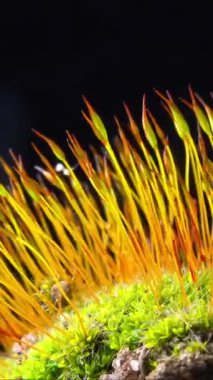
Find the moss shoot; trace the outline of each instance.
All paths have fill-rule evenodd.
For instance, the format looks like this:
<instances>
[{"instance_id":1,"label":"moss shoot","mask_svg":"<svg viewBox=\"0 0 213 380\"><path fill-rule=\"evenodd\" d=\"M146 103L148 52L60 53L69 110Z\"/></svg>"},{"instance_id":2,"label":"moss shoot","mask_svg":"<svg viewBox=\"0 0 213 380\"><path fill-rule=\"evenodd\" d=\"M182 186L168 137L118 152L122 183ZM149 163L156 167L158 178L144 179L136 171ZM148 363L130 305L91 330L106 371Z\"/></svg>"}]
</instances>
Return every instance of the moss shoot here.
<instances>
[{"instance_id":1,"label":"moss shoot","mask_svg":"<svg viewBox=\"0 0 213 380\"><path fill-rule=\"evenodd\" d=\"M75 380L84 379L91 380L98 379L103 373L111 370L112 361L119 351L127 347L131 350L144 346L150 350L147 364L147 374L156 367L158 359L166 355L179 356L183 351L194 352L208 352L208 342L213 326L213 314L210 306L212 273L200 272L198 281L195 285L188 274L183 274L183 279L188 301L188 306L183 301L182 292L177 276L165 275L161 284L158 289L158 296L156 300L150 287L139 282L131 285L117 285L98 294L99 304L93 301L88 301L81 305L81 317L87 332L85 336L76 313L66 311L60 315L54 325L48 332L48 336L38 335L38 342L31 348L20 349L19 353L14 354L14 359L7 359L10 364L10 368L4 376L9 379L40 380L44 379L53 380Z\"/></svg>"}]
</instances>

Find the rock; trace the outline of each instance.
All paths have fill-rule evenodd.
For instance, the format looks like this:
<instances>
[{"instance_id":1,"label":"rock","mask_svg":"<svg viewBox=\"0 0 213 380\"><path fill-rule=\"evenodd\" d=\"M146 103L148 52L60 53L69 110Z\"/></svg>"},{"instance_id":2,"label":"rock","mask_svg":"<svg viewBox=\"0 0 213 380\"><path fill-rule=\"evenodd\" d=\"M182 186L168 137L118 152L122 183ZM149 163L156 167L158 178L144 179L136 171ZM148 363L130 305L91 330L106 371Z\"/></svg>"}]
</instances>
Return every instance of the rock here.
<instances>
[{"instance_id":1,"label":"rock","mask_svg":"<svg viewBox=\"0 0 213 380\"><path fill-rule=\"evenodd\" d=\"M149 350L144 346L136 350L131 351L127 348L120 351L112 363L113 371L111 374L105 374L101 376L99 380L213 380L213 353L193 353L183 352L183 354L178 357L166 357L159 360L157 368L148 374L147 371L147 361L149 357Z\"/></svg>"},{"instance_id":2,"label":"rock","mask_svg":"<svg viewBox=\"0 0 213 380\"><path fill-rule=\"evenodd\" d=\"M204 354L198 353L196 354L184 353L178 358L166 358L159 362L157 368L148 375L144 380L213 380L213 354Z\"/></svg>"},{"instance_id":3,"label":"rock","mask_svg":"<svg viewBox=\"0 0 213 380\"><path fill-rule=\"evenodd\" d=\"M114 372L110 374L105 374L101 376L99 380L145 380L144 371L144 362L149 350L144 347L142 347L131 352L128 347L120 351L114 360L113 359L112 365Z\"/></svg>"}]
</instances>

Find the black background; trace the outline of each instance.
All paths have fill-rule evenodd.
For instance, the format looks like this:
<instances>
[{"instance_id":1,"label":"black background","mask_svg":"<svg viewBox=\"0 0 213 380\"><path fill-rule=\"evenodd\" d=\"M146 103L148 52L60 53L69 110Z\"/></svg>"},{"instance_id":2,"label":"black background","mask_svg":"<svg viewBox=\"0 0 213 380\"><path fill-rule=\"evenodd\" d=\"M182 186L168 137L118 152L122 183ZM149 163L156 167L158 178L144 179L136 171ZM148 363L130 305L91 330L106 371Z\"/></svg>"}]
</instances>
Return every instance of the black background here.
<instances>
[{"instance_id":1,"label":"black background","mask_svg":"<svg viewBox=\"0 0 213 380\"><path fill-rule=\"evenodd\" d=\"M81 114L81 110L84 106L82 99L83 94L89 99L106 123L112 136L115 132L113 118L115 113L123 121L127 120L121 102L126 101L138 120L140 119L142 94L147 93L149 108L160 114L159 106L160 102L153 93L153 87L163 91L168 90L177 98L187 96L187 87L189 83L206 100L210 102L209 94L212 89L212 3L172 1L168 2L156 1L102 1L98 0L82 1L62 0L57 2L39 1L5 1L0 8L0 155L9 160L8 149L12 148L16 154L20 153L28 170L33 173L33 165L39 162L30 145L31 140L41 147L46 155L50 154L30 129L37 129L55 140L66 150L66 129L74 133L85 147L94 142L92 135Z\"/></svg>"}]
</instances>

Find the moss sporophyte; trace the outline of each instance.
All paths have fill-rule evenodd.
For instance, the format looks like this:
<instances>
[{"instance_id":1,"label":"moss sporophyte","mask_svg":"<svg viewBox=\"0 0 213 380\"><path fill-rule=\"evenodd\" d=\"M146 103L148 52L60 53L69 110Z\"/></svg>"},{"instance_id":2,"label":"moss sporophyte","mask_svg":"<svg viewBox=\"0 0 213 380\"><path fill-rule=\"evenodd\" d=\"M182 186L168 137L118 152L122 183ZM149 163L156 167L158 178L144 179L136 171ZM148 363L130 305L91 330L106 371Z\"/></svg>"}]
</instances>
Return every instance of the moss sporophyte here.
<instances>
[{"instance_id":1,"label":"moss sporophyte","mask_svg":"<svg viewBox=\"0 0 213 380\"><path fill-rule=\"evenodd\" d=\"M190 101L184 101L194 116L194 121L190 127L170 95L158 93L179 137L185 153L184 171L177 167L175 155L163 128L147 108L144 96L141 123L137 124L125 104L131 140L116 118L118 136L112 144L108 137L107 130L102 121L88 101L84 99L88 113L82 113L104 149L104 155L92 147L93 161L73 135L67 132L68 144L89 185L85 186L67 160L65 155L55 142L40 133L36 132L54 154L67 176L60 175L37 147L33 145L43 165L41 170L44 180L36 180L29 176L20 160L13 156L16 167L12 168L0 160L9 178L10 188L0 185L0 300L1 379L99 379L102 374L112 371L112 362L121 349L137 350L140 346L149 350L147 369L148 373L157 366L158 358L165 353L175 356L184 351L208 351L213 325L212 307L213 303L212 278L213 248L213 164L210 158L213 142L213 111L201 98L190 89ZM192 137L191 128L198 130L196 142ZM142 370L135 363L134 358L133 362L136 371Z\"/></svg>"}]
</instances>

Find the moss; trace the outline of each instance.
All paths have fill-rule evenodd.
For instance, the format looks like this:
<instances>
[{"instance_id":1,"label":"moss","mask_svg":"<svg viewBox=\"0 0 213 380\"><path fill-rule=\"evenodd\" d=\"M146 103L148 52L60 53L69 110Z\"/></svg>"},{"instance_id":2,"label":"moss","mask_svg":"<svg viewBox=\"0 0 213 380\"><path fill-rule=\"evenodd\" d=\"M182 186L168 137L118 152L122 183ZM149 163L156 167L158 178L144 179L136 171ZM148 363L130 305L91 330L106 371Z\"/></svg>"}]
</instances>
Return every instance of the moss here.
<instances>
[{"instance_id":1,"label":"moss","mask_svg":"<svg viewBox=\"0 0 213 380\"><path fill-rule=\"evenodd\" d=\"M44 167L40 168L45 180L37 181L28 175L19 159L14 158L15 168L11 168L1 160L10 180L10 189L0 185L0 279L0 295L1 303L0 322L1 344L6 350L16 340L16 358L1 361L8 364L11 370L3 372L3 378L78 380L98 379L101 373L110 370L113 359L120 350L126 347L133 350L142 345L150 351L149 366L154 367L162 355L177 355L183 350L200 350L207 347L208 334L213 324L211 309L213 298L211 278L212 258L212 183L213 165L208 156L208 146L212 147L213 128L212 109L190 90L191 103L184 101L192 111L198 123L198 146L183 115L168 92L166 97L158 92L184 148L185 158L184 168L177 168L176 159L168 138L151 113L147 110L144 96L142 115L142 125L137 126L127 106L125 108L128 118L128 131L123 128L117 119L118 137L111 144L105 125L85 98L88 114L83 114L104 150L104 156L91 147L95 164L88 153L84 151L73 135L67 134L69 147L88 183L88 188L84 186L58 145L50 139L37 132L69 174L66 180L60 176L37 147L33 145ZM26 342L27 334L29 339L38 336L38 342Z\"/></svg>"},{"instance_id":2,"label":"moss","mask_svg":"<svg viewBox=\"0 0 213 380\"><path fill-rule=\"evenodd\" d=\"M74 313L68 310L59 317L54 327L49 332L50 336L41 338L35 346L25 353L26 358L19 359L19 363L13 364L13 368L5 376L13 379L20 378L24 380L33 379L63 380L96 379L104 372L109 371L113 359L120 350L127 347L133 350L143 344L151 350L149 365L151 369L157 364L157 358L164 354L177 355L185 349L192 351L200 350L205 347L205 340L208 333L213 327L213 318L210 307L211 291L210 272L200 272L198 276L199 280L195 286L188 274L183 274L184 284L187 294L187 304L183 303L182 293L177 276L165 275L162 283L158 288L158 299L155 298L149 286L139 283L132 285L119 285L99 294L99 304L93 301L87 301L80 309L81 317L86 328L86 335L82 329L79 320Z\"/></svg>"}]
</instances>

